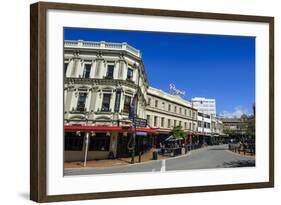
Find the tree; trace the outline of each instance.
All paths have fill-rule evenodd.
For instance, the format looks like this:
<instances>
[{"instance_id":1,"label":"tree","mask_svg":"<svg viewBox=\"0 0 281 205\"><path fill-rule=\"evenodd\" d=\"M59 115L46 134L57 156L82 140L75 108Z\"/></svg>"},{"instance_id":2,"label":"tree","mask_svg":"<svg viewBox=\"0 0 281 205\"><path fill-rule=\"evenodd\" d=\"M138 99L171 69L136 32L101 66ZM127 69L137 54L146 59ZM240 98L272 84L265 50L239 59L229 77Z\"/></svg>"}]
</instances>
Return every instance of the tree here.
<instances>
[{"instance_id":1,"label":"tree","mask_svg":"<svg viewBox=\"0 0 281 205\"><path fill-rule=\"evenodd\" d=\"M236 136L236 131L229 128L225 128L223 131L224 133L231 137Z\"/></svg>"},{"instance_id":2,"label":"tree","mask_svg":"<svg viewBox=\"0 0 281 205\"><path fill-rule=\"evenodd\" d=\"M184 139L186 137L186 133L183 131L181 126L177 126L175 127L174 127L172 131L171 131L173 136L177 139Z\"/></svg>"}]
</instances>

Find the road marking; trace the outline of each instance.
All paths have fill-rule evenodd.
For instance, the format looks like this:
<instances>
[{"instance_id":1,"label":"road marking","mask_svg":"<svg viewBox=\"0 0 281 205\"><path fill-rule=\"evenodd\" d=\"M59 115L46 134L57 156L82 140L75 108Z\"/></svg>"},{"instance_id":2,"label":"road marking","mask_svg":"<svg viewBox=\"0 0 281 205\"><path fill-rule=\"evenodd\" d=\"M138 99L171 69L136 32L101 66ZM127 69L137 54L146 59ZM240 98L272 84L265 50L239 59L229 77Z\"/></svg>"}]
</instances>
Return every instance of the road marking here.
<instances>
[{"instance_id":1,"label":"road marking","mask_svg":"<svg viewBox=\"0 0 281 205\"><path fill-rule=\"evenodd\" d=\"M166 160L162 160L161 170L159 171L164 172L166 171Z\"/></svg>"}]
</instances>

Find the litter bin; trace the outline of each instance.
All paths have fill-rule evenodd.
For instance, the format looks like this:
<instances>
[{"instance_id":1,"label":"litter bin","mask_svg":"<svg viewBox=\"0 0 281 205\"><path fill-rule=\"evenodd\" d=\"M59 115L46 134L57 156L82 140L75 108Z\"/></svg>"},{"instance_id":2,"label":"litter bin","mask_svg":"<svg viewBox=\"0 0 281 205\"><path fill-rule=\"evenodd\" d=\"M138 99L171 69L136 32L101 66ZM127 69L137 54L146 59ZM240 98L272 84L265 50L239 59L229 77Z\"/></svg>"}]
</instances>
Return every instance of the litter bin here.
<instances>
[{"instance_id":1,"label":"litter bin","mask_svg":"<svg viewBox=\"0 0 281 205\"><path fill-rule=\"evenodd\" d=\"M153 160L157 160L158 159L158 155L157 151L153 151Z\"/></svg>"}]
</instances>

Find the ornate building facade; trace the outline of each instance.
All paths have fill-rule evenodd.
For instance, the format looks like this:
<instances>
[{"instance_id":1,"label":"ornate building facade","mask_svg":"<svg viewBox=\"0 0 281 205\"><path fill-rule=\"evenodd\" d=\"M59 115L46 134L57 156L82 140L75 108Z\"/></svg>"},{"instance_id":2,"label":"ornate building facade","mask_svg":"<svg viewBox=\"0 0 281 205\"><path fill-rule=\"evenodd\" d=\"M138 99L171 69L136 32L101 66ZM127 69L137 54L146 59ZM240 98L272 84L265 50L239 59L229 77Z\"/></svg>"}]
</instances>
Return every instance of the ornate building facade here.
<instances>
[{"instance_id":1,"label":"ornate building facade","mask_svg":"<svg viewBox=\"0 0 281 205\"><path fill-rule=\"evenodd\" d=\"M64 83L64 101L65 147L65 161L81 160L81 156L85 154L85 148L88 153L87 159L97 159L106 158L111 151L114 156L121 155L127 145L128 134L130 136L132 122L128 118L131 103L133 98L137 96L137 104L135 107L138 118L145 118L146 96L148 85L140 51L125 43L94 42L80 41L64 41L64 72L65 76ZM152 129L140 128L136 131L149 132L153 132ZM89 143L88 147L85 146L87 139ZM122 144L118 149L118 144ZM124 148L121 151L120 147Z\"/></svg>"}]
</instances>

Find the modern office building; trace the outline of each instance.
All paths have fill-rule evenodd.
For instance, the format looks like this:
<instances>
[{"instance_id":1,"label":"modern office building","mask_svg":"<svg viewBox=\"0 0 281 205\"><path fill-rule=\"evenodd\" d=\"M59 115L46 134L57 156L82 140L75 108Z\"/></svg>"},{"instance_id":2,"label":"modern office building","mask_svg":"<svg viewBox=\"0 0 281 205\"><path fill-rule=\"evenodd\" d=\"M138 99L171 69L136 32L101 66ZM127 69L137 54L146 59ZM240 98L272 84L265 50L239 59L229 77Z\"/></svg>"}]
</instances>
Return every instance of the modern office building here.
<instances>
[{"instance_id":1,"label":"modern office building","mask_svg":"<svg viewBox=\"0 0 281 205\"><path fill-rule=\"evenodd\" d=\"M209 99L202 97L194 97L196 98L192 98L193 107L197 109L199 113L200 112L209 115L216 116L216 100L214 99Z\"/></svg>"}]
</instances>

